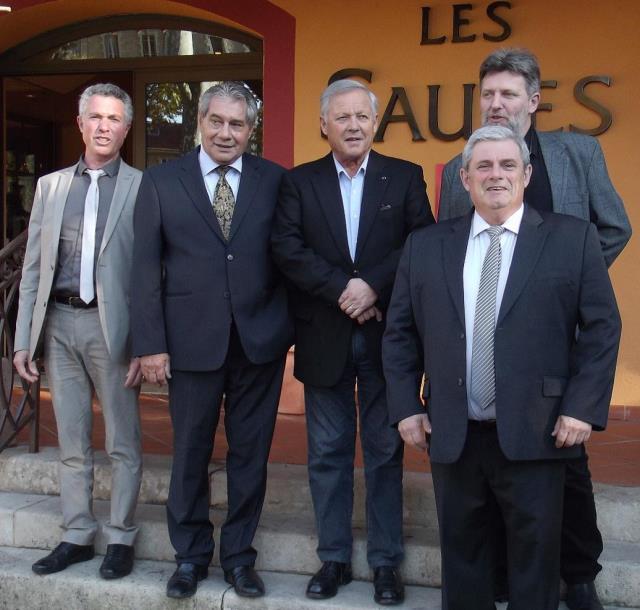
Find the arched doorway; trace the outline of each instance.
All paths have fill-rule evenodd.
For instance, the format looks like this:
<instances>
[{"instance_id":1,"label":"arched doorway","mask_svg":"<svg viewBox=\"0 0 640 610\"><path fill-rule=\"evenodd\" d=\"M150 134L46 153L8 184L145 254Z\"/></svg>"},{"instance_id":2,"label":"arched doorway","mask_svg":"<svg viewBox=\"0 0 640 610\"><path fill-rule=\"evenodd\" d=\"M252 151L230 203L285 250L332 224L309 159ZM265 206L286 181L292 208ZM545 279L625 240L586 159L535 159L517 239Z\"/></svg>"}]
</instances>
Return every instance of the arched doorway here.
<instances>
[{"instance_id":1,"label":"arched doorway","mask_svg":"<svg viewBox=\"0 0 640 610\"><path fill-rule=\"evenodd\" d=\"M5 139L3 241L11 240L26 228L37 178L51 171L74 163L82 152L75 122L78 95L88 84L107 81L117 83L132 95L135 111L133 126L122 153L128 162L141 168L179 156L197 144L197 103L201 90L213 81L229 79L244 81L261 103L263 95L263 40L235 29L206 21L158 15L111 16L70 25L32 39L4 53L0 58L3 77ZM260 154L262 150L262 124L258 125L252 144L253 151Z\"/></svg>"}]
</instances>

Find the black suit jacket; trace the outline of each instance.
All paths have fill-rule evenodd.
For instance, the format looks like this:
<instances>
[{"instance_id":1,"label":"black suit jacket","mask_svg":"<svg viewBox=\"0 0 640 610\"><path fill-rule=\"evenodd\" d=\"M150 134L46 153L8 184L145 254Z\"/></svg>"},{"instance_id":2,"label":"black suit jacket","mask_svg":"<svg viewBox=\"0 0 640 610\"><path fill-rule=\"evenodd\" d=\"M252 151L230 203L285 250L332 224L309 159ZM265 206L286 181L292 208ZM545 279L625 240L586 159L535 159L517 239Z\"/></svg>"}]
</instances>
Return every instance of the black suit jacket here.
<instances>
[{"instance_id":1,"label":"black suit jacket","mask_svg":"<svg viewBox=\"0 0 640 610\"><path fill-rule=\"evenodd\" d=\"M560 413L591 423L596 430L605 428L613 383L621 326L615 299L594 225L560 214L541 214L526 206L497 322L495 339L496 415L499 440L503 453L511 460L549 459L578 456L581 447L555 449L551 432ZM398 270L383 345L384 368L387 381L390 421L395 422L425 410L419 398L419 386L423 373L426 377L424 394L432 424L430 455L434 462L450 463L458 460L466 438L468 418L466 380L463 267L473 213L417 232L408 239Z\"/></svg>"},{"instance_id":2,"label":"black suit jacket","mask_svg":"<svg viewBox=\"0 0 640 610\"><path fill-rule=\"evenodd\" d=\"M328 387L335 384L344 370L354 322L339 309L338 299L351 278L360 277L378 293L378 307L384 312L387 307L401 250L407 236L414 229L434 222L427 196L422 169L417 165L371 151L365 176L355 260L349 255L344 213L338 178L332 154L293 169L283 178L272 238L274 258L291 285L291 299L296 329L295 376L304 383ZM379 360L381 340L384 324L371 320L364 325L370 353Z\"/></svg>"},{"instance_id":3,"label":"black suit jacket","mask_svg":"<svg viewBox=\"0 0 640 610\"><path fill-rule=\"evenodd\" d=\"M242 173L228 244L223 237L202 177L196 149L180 159L145 170L138 194L134 218L135 234L131 296L133 349L136 356L169 352L172 367L181 370L216 370L223 364L227 353L232 319L235 324L244 350L250 361L257 364L268 362L282 355L292 343L293 327L288 313L286 292L270 254L269 237L280 184L284 169L269 161L247 154L243 155Z\"/></svg>"}]
</instances>

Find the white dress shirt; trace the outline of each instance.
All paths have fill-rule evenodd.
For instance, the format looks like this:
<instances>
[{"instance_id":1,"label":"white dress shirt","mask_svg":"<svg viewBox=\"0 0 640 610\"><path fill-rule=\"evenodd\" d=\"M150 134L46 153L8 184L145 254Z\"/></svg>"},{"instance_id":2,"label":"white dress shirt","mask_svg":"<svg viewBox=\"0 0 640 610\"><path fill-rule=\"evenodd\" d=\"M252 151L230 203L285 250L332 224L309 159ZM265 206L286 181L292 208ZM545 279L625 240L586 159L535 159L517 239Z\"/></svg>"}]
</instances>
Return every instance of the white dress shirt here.
<instances>
[{"instance_id":1,"label":"white dress shirt","mask_svg":"<svg viewBox=\"0 0 640 610\"><path fill-rule=\"evenodd\" d=\"M199 163L209 198L210 203L213 203L213 198L220 176L215 170L221 165L227 165L230 167L225 176L227 182L232 190L235 200L237 201L240 180L242 169L242 156L238 157L232 164L220 164L211 159L201 146L200 148L199 155Z\"/></svg>"},{"instance_id":2,"label":"white dress shirt","mask_svg":"<svg viewBox=\"0 0 640 610\"><path fill-rule=\"evenodd\" d=\"M334 163L338 174L344 213L349 251L353 261L355 259L363 190L369 154L367 154L355 176L352 179L343 167L333 155Z\"/></svg>"},{"instance_id":3,"label":"white dress shirt","mask_svg":"<svg viewBox=\"0 0 640 610\"><path fill-rule=\"evenodd\" d=\"M484 259L490 244L490 238L486 231L490 226L479 214L474 213L471 226L465 259L463 276L466 341L466 381L469 419L478 420L496 419L495 403L484 410L471 398L471 367L473 347L473 333L476 303ZM496 297L496 320L501 305L524 209L522 204L502 225L506 229L500 237L501 255L501 264Z\"/></svg>"}]
</instances>

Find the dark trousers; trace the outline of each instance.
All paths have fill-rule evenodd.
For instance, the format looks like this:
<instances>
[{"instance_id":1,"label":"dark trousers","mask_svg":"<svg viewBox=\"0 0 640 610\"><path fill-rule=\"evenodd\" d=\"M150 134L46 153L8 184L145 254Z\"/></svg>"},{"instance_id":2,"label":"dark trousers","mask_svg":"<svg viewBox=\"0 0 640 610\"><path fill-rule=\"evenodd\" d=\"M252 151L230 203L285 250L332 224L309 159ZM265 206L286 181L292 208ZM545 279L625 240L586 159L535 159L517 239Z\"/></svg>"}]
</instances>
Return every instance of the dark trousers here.
<instances>
[{"instance_id":1,"label":"dark trousers","mask_svg":"<svg viewBox=\"0 0 640 610\"><path fill-rule=\"evenodd\" d=\"M386 403L386 387L380 365L368 355L365 338L360 329L353 329L351 352L341 379L335 386L328 388L305 385L305 404L308 440L308 471L318 533L318 556L323 561L351 562L352 549L352 522L355 444L357 428L355 389L357 384L359 411L360 436L364 459L366 491L367 555L370 567L397 566L403 558L402 527L402 468L403 446L398 432L389 425Z\"/></svg>"},{"instance_id":2,"label":"dark trousers","mask_svg":"<svg viewBox=\"0 0 640 610\"><path fill-rule=\"evenodd\" d=\"M465 446L459 460L452 464L431 463L439 525L442 559L442 610L495 610L493 585L495 574L495 545L493 541L495 510L499 510L505 523L508 553L509 610L557 610L559 599L560 534L564 477L564 461L509 461L500 450L496 428L470 422Z\"/></svg>"},{"instance_id":3,"label":"dark trousers","mask_svg":"<svg viewBox=\"0 0 640 610\"><path fill-rule=\"evenodd\" d=\"M597 561L603 549L602 537L597 525L597 517L587 453L583 445L581 457L566 461L563 514L561 541L561 577L569 584L575 584L592 582L603 567ZM504 524L499 519L497 523L498 557L499 569L497 579L497 591L506 591L506 562L506 546Z\"/></svg>"},{"instance_id":4,"label":"dark trousers","mask_svg":"<svg viewBox=\"0 0 640 610\"><path fill-rule=\"evenodd\" d=\"M224 366L215 371L198 372L173 370L169 383L170 409L174 434L174 455L167 509L168 530L178 564L188 562L208 566L214 553L213 528L209 518L209 488L208 469L223 396L225 411L225 430L229 448L226 458L228 513L221 530L220 545L221 568L227 570L244 565L253 566L257 555L252 543L261 512L266 488L267 462L274 429L284 370L284 356L276 361L260 365L252 364L245 355L236 332L232 331L229 351Z\"/></svg>"}]
</instances>

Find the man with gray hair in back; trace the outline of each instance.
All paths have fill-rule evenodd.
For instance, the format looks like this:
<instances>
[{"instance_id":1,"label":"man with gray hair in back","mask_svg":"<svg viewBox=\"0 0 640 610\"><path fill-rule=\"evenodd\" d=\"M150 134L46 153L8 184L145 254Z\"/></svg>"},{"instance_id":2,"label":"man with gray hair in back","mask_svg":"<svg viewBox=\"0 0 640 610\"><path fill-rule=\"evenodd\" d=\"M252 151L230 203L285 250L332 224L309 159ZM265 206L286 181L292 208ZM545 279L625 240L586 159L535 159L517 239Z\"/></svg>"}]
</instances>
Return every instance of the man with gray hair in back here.
<instances>
[{"instance_id":1,"label":"man with gray hair in back","mask_svg":"<svg viewBox=\"0 0 640 610\"><path fill-rule=\"evenodd\" d=\"M429 451L439 525L442 557L443 607L449 610L494 610L495 549L493 543L495 516L500 515L506 525L509 609L557 610L559 601L560 539L566 461L577 458L592 431L606 427L621 328L620 317L594 225L567 215L539 211L524 202L524 192L531 176L529 153L522 137L505 126L484 126L472 134L462 154L461 181L475 208L466 214L410 235L397 271L383 344L384 369L387 381L390 416L408 446Z\"/></svg>"},{"instance_id":2,"label":"man with gray hair in back","mask_svg":"<svg viewBox=\"0 0 640 610\"><path fill-rule=\"evenodd\" d=\"M402 524L402 444L396 430L389 426L380 353L387 306L401 249L408 234L414 229L433 222L421 168L409 162L381 155L370 149L377 126L377 100L374 94L358 81L340 79L327 87L320 99L320 126L332 151L323 158L292 169L283 180L272 238L274 259L288 281L296 328L295 375L304 385L308 440L308 471L318 531L318 555L323 565L308 583L307 596L316 600L335 596L339 586L351 582L353 483L356 433L359 428L364 460L366 491L367 559L374 575L374 600L383 605L399 604L404 596L398 567L403 557Z\"/></svg>"},{"instance_id":3,"label":"man with gray hair in back","mask_svg":"<svg viewBox=\"0 0 640 610\"><path fill-rule=\"evenodd\" d=\"M209 511L209 466L215 434L224 398L224 427L228 443L226 462L228 512L220 533L220 562L225 578L240 596L259 597L265 593L264 583L254 569L257 553L252 544L265 496L268 457L277 413L286 355L293 339L285 289L271 259L269 239L283 168L247 152L258 117L258 105L251 91L242 82L221 82L204 91L199 102L200 146L178 159L145 171L135 209L134 273L131 292L133 351L140 357L143 373L148 382L169 386L169 405L173 429L173 461L167 509L168 530L178 565L167 586L168 597L185 598L195 594L198 581L206 578L214 547Z\"/></svg>"},{"instance_id":4,"label":"man with gray hair in back","mask_svg":"<svg viewBox=\"0 0 640 610\"><path fill-rule=\"evenodd\" d=\"M551 211L578 217L595 223L606 264L610 266L622 251L631 236L631 227L622 201L611 182L601 147L595 138L571 132L542 132L534 129L533 118L540 101L540 69L536 57L526 49L501 48L490 54L480 66L480 106L483 125L507 125L524 138L530 151L532 172L525 194L526 203L540 211ZM567 604L571 610L603 610L593 583L601 568L598 559L603 549L602 538L597 525L596 510L586 451L582 445L579 457L567 462L562 533L562 576L568 585ZM462 159L459 155L446 164L443 174L438 219L444 220L465 214L471 209L471 200L458 177ZM506 593L499 574L497 589L498 598Z\"/></svg>"},{"instance_id":5,"label":"man with gray hair in back","mask_svg":"<svg viewBox=\"0 0 640 610\"><path fill-rule=\"evenodd\" d=\"M130 96L114 84L96 84L85 89L80 98L77 122L86 148L77 164L40 178L37 186L30 221L21 284L14 348L14 364L21 378L33 383L40 375L34 361L42 352L57 425L60 456L60 493L63 516L62 542L48 555L32 565L33 571L41 576L63 570L71 564L92 559L98 526L92 507L93 495L92 400L94 389L101 406L105 425L105 448L112 465L110 517L102 528L108 550L99 570L102 578L113 579L128 575L133 565L133 547L138 529L133 520L141 479L141 451L140 428L137 398L141 376L139 360L131 357L129 329L129 289L133 244L133 209L142 173L126 164L119 155L134 114Z\"/></svg>"}]
</instances>

